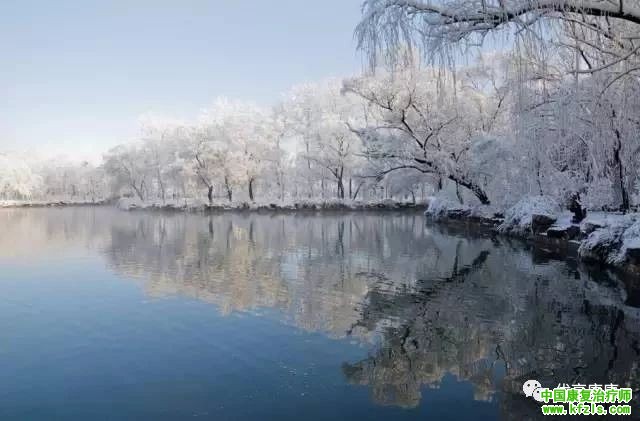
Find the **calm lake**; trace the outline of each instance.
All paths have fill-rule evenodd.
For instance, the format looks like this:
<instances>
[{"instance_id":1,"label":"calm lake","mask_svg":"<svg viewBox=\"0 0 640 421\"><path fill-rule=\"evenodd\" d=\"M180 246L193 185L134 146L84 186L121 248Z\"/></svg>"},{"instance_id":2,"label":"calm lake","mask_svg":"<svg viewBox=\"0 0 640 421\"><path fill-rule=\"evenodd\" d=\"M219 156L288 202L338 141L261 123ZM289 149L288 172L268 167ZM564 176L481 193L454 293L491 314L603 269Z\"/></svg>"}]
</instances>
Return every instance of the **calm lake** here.
<instances>
[{"instance_id":1,"label":"calm lake","mask_svg":"<svg viewBox=\"0 0 640 421\"><path fill-rule=\"evenodd\" d=\"M428 224L421 214L409 212L298 214L228 213L213 215L130 212L90 207L57 209L0 209L0 419L31 420L136 420L227 419L332 420L336 419L501 420L539 419L540 405L522 394L522 382L532 378L551 388L561 383L640 385L640 301L637 287L605 271L592 272L574 262L554 259L519 242L460 232Z\"/></svg>"}]
</instances>

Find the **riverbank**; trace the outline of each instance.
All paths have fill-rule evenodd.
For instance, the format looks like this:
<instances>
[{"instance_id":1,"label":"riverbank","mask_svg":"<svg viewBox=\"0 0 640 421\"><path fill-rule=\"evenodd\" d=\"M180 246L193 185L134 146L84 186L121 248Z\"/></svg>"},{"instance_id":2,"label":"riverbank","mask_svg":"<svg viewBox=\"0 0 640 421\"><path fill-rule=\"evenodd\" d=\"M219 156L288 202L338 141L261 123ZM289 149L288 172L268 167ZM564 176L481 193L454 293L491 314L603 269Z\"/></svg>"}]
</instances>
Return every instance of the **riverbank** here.
<instances>
[{"instance_id":1,"label":"riverbank","mask_svg":"<svg viewBox=\"0 0 640 421\"><path fill-rule=\"evenodd\" d=\"M83 206L101 206L113 204L113 202L105 200L91 201L76 201L72 200L46 201L34 201L12 200L0 201L0 208L35 208L58 207Z\"/></svg>"},{"instance_id":2,"label":"riverbank","mask_svg":"<svg viewBox=\"0 0 640 421\"><path fill-rule=\"evenodd\" d=\"M182 201L159 203L148 203L129 198L120 198L116 204L117 208L126 211L148 210L153 211L203 212L213 213L220 212L243 211L276 211L285 212L308 211L352 211L409 210L424 211L428 208L426 204L388 200L367 202L331 200L319 201L298 201L281 203L277 202L266 202L250 203L246 202L226 203L216 203L210 204L199 201Z\"/></svg>"},{"instance_id":3,"label":"riverbank","mask_svg":"<svg viewBox=\"0 0 640 421\"><path fill-rule=\"evenodd\" d=\"M547 197L527 197L502 214L488 207L468 207L436 199L431 201L425 212L427 219L441 224L471 226L489 231L493 234L522 240L553 252L568 255L588 263L610 267L640 277L640 213L589 212L581 222L574 222L572 213L565 211Z\"/></svg>"},{"instance_id":4,"label":"riverbank","mask_svg":"<svg viewBox=\"0 0 640 421\"><path fill-rule=\"evenodd\" d=\"M189 200L185 201L143 202L129 198L122 198L117 200L81 201L0 201L0 208L37 208L60 207L89 206L113 206L123 211L152 211L175 212L202 212L211 213L245 211L251 212L270 211L286 212L309 211L366 211L405 210L426 211L427 205L423 203L404 202L389 200L367 202L330 200L324 201L302 201L283 203L264 202L258 203L239 202L235 203L216 203L210 204L200 201Z\"/></svg>"},{"instance_id":5,"label":"riverbank","mask_svg":"<svg viewBox=\"0 0 640 421\"><path fill-rule=\"evenodd\" d=\"M572 215L545 197L527 197L505 212L482 206L477 207L463 206L431 197L427 204L389 200L370 202L329 200L323 201L301 201L286 203L218 203L210 204L200 201L168 201L164 203L143 202L130 198L122 198L118 200L84 201L0 201L0 208L33 208L110 205L126 211L198 212L211 213L234 212L307 212L396 211L401 210L423 212L428 220L452 226L467 226L485 230L491 234L519 239L552 252L574 257L588 263L611 267L640 277L640 213L623 214L610 212L589 212L586 218L578 223L572 221Z\"/></svg>"}]
</instances>

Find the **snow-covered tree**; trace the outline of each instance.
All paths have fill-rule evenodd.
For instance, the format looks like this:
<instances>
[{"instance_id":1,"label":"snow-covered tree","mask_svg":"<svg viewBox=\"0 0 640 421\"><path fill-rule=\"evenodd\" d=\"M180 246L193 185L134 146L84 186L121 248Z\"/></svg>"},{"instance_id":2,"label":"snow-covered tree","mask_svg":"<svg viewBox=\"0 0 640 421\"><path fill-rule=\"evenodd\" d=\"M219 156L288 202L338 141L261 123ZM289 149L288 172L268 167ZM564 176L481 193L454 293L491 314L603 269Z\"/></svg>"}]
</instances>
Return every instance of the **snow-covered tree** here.
<instances>
[{"instance_id":1,"label":"snow-covered tree","mask_svg":"<svg viewBox=\"0 0 640 421\"><path fill-rule=\"evenodd\" d=\"M328 80L321 83L301 85L292 89L283 105L283 112L287 114L288 131L294 140L298 157L298 168L307 185L308 198L316 195L318 183L321 197L324 197L330 183L335 186L335 196L343 200L347 195L347 184L352 185L352 179L358 176L359 155L361 150L361 142L349 127L349 120L363 120L363 103L341 93L341 80ZM354 193L350 188L349 196Z\"/></svg>"},{"instance_id":2,"label":"snow-covered tree","mask_svg":"<svg viewBox=\"0 0 640 421\"><path fill-rule=\"evenodd\" d=\"M587 64L586 71L580 66L574 67L573 71L591 73L611 70L622 63L637 62L640 55L635 41L640 30L640 7L635 1L621 0L389 0L364 0L363 17L356 30L360 48L368 52L373 63L382 56L395 60L399 53L411 55L417 46L425 55L442 54L451 57L451 47L476 47L484 42L487 36L502 32L513 37L544 43L560 43L563 37L575 41L564 46L576 50L580 55L575 64ZM629 74L640 70L637 66L633 65L624 69L618 68L622 73ZM602 61L602 55L609 56Z\"/></svg>"},{"instance_id":3,"label":"snow-covered tree","mask_svg":"<svg viewBox=\"0 0 640 421\"><path fill-rule=\"evenodd\" d=\"M481 184L473 178L466 165L473 138L482 128L472 104L463 98L457 98L433 71L410 68L406 70L353 79L345 81L344 90L361 98L367 102L373 123L363 127L352 127L353 131L361 137L366 146L365 153L368 159L379 164L375 176L379 178L396 171L408 169L435 176L440 184L447 179L469 190L482 204L489 204L490 200Z\"/></svg>"},{"instance_id":4,"label":"snow-covered tree","mask_svg":"<svg viewBox=\"0 0 640 421\"><path fill-rule=\"evenodd\" d=\"M492 49L497 45L512 49L511 72L508 85L511 97L504 97L509 103L509 119L484 127L490 131L509 129L515 138L511 144L526 154L521 179L533 180L530 190L564 199L582 194L593 207L617 207L624 211L629 210L635 181L638 175L637 164L637 88L640 69L640 7L637 2L622 0L452 0L431 1L366 0L363 7L363 18L356 30L360 48L369 54L372 65L382 60L392 64L415 61L419 56L465 76L460 69L461 58L487 47L487 38L492 38ZM476 72L469 80L474 84L480 74ZM500 92L491 95L500 101Z\"/></svg>"},{"instance_id":5,"label":"snow-covered tree","mask_svg":"<svg viewBox=\"0 0 640 421\"><path fill-rule=\"evenodd\" d=\"M112 176L113 188L114 192L118 193L125 189L131 194L135 194L140 200L144 201L148 197L149 191L150 167L149 157L145 154L145 150L143 146L140 142L132 142L126 144L120 145L107 152L104 157L104 165L105 171Z\"/></svg>"},{"instance_id":6,"label":"snow-covered tree","mask_svg":"<svg viewBox=\"0 0 640 421\"><path fill-rule=\"evenodd\" d=\"M206 133L200 140L201 147L207 148L210 162L215 162L215 168L209 168L217 172L214 176L222 179L228 198L232 200L232 185L245 185L247 195L250 201L255 201L257 183L266 172L267 168L271 163L269 159L271 152L276 146L276 136L269 113L253 104L220 99L210 108L203 111L199 119L201 125Z\"/></svg>"},{"instance_id":7,"label":"snow-covered tree","mask_svg":"<svg viewBox=\"0 0 640 421\"><path fill-rule=\"evenodd\" d=\"M33 172L25 159L16 154L0 153L0 197L4 199L31 199L39 188L40 189L43 181L41 177Z\"/></svg>"}]
</instances>

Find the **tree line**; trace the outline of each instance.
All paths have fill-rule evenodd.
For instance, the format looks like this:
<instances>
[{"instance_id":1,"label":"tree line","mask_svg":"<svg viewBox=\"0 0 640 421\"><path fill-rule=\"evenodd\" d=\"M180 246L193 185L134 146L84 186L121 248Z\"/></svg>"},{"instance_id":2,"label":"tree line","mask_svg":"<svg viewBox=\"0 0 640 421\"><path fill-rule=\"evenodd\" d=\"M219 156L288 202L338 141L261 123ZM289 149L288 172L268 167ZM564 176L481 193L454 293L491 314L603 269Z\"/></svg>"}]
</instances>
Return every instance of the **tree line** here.
<instances>
[{"instance_id":1,"label":"tree line","mask_svg":"<svg viewBox=\"0 0 640 421\"><path fill-rule=\"evenodd\" d=\"M441 192L460 202L508 207L525 195L548 195L563 203L578 199L591 209L630 210L639 203L640 105L640 25L638 8L629 2L578 1L476 0L410 1L366 0L356 34L360 48L370 57L371 69L362 75L295 86L274 106L262 107L252 103L219 99L190 121L147 116L141 122L141 137L107 151L99 165L31 162L28 157L0 155L0 198L43 199L54 197L102 198L132 196L142 201L164 202L193 199L208 202L281 202L311 200L377 200L389 198L417 201ZM487 47L487 39L492 38L499 51Z\"/></svg>"}]
</instances>

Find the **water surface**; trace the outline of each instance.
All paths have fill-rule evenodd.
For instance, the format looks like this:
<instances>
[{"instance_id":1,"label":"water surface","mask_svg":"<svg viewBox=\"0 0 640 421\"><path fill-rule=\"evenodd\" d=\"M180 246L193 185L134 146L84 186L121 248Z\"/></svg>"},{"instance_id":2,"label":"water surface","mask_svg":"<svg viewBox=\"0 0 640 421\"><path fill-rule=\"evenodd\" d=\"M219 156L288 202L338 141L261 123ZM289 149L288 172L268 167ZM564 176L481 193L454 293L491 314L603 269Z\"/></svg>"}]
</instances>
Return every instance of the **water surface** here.
<instances>
[{"instance_id":1,"label":"water surface","mask_svg":"<svg viewBox=\"0 0 640 421\"><path fill-rule=\"evenodd\" d=\"M0 419L38 420L165 419L326 419L515 420L538 419L539 405L520 394L522 383L532 377L551 387L559 383L614 383L639 389L640 319L637 289L608 272L589 270L574 262L554 259L525 245L471 232L455 232L427 224L419 213L273 214L231 213L212 215L121 212L108 208L0 209L0 374Z\"/></svg>"}]
</instances>

